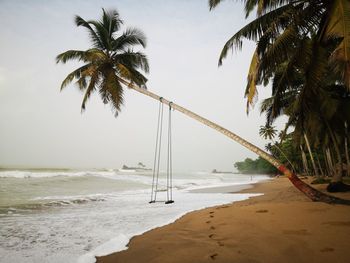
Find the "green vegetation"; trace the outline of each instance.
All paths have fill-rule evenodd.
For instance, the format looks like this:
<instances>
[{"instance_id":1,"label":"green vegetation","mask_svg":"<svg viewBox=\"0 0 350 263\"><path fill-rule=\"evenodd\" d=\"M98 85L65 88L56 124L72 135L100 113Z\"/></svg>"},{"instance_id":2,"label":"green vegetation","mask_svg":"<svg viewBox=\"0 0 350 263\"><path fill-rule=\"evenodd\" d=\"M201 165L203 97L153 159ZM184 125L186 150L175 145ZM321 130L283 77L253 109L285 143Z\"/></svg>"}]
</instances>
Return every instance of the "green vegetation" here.
<instances>
[{"instance_id":1,"label":"green vegetation","mask_svg":"<svg viewBox=\"0 0 350 263\"><path fill-rule=\"evenodd\" d=\"M332 181L330 179L319 177L321 178L317 178L312 181L311 184L328 184Z\"/></svg>"},{"instance_id":2,"label":"green vegetation","mask_svg":"<svg viewBox=\"0 0 350 263\"><path fill-rule=\"evenodd\" d=\"M258 159L254 160L247 158L244 161L235 163L234 166L240 173L251 174L277 174L278 172L277 168L276 168L268 162L260 157Z\"/></svg>"}]
</instances>

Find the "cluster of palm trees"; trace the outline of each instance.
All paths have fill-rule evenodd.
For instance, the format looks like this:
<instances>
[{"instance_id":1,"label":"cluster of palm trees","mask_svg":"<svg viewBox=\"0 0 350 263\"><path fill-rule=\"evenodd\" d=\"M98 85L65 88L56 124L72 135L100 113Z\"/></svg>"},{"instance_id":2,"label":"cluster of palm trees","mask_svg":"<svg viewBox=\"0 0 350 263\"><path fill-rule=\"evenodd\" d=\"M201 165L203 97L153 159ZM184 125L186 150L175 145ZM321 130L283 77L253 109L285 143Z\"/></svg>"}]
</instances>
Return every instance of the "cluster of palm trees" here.
<instances>
[{"instance_id":1,"label":"cluster of palm trees","mask_svg":"<svg viewBox=\"0 0 350 263\"><path fill-rule=\"evenodd\" d=\"M349 148L350 100L350 1L346 0L244 0L246 17L256 10L256 18L241 29L228 40L222 50L219 61L220 66L231 48L241 48L243 39L251 40L256 42L256 49L251 61L245 93L247 100L247 112L252 107L257 95L257 85L270 85L272 92L271 97L264 100L261 105L261 112L266 114L266 130L261 132L271 131L272 124L280 116L285 114L288 118L284 135L288 129L292 131L293 142L297 148L308 149L309 155L313 168L317 174L317 170L326 170L332 174L335 182L341 181L344 173L349 172ZM323 165L317 167L313 152L325 156ZM211 9L220 4L221 0L208 0Z\"/></svg>"}]
</instances>

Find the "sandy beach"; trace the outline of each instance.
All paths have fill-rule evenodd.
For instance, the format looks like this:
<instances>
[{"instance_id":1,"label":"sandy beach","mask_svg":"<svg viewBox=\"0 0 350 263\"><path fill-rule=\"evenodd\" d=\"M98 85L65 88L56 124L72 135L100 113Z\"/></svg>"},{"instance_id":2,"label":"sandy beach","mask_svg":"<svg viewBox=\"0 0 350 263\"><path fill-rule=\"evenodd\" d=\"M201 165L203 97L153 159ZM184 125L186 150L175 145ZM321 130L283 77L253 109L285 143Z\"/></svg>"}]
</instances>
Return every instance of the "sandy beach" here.
<instances>
[{"instance_id":1,"label":"sandy beach","mask_svg":"<svg viewBox=\"0 0 350 263\"><path fill-rule=\"evenodd\" d=\"M305 196L292 186L288 179L280 177L263 183L256 184L253 188L240 191L246 193L264 193L264 195L227 205L210 208L189 213L172 224L152 230L140 236L135 237L130 241L128 250L98 258L97 263L122 263L149 262L156 263L179 262L183 263L204 262L233 262L237 263L292 262L325 262L344 263L349 262L348 250L350 238L350 206L345 206L311 202ZM350 194L341 194L342 197L349 199ZM325 186L318 186L318 188L325 188Z\"/></svg>"}]
</instances>

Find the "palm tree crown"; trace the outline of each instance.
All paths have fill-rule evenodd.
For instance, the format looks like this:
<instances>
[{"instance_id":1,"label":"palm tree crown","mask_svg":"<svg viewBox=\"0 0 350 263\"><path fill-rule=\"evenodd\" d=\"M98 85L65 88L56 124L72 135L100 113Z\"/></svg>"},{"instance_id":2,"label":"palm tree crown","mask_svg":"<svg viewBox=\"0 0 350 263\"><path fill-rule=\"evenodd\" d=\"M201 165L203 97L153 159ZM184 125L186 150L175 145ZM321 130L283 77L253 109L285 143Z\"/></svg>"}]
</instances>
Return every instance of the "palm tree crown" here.
<instances>
[{"instance_id":1,"label":"palm tree crown","mask_svg":"<svg viewBox=\"0 0 350 263\"><path fill-rule=\"evenodd\" d=\"M259 133L260 136L264 137L264 139L268 139L271 140L276 136L277 132L277 131L274 126L269 126L271 125L267 124L264 126L260 126Z\"/></svg>"},{"instance_id":2,"label":"palm tree crown","mask_svg":"<svg viewBox=\"0 0 350 263\"><path fill-rule=\"evenodd\" d=\"M87 101L93 92L98 91L104 104L110 104L113 111L116 117L121 109L123 102L123 88L121 84L126 82L131 84L135 84L142 88L146 88L146 78L140 71L147 73L149 72L149 67L146 55L141 52L133 50L133 47L138 46L146 47L146 38L142 31L136 28L127 28L122 34L120 31L123 22L120 18L119 13L115 10L106 11L102 9L103 12L101 20L85 20L79 16L75 16L75 25L85 27L88 31L93 48L84 51L78 50L69 50L56 56L56 63L65 63L70 60L76 60L84 62L85 64L72 72L64 79L61 86L61 90L75 80L78 87L84 94L81 108L84 112Z\"/></svg>"}]
</instances>

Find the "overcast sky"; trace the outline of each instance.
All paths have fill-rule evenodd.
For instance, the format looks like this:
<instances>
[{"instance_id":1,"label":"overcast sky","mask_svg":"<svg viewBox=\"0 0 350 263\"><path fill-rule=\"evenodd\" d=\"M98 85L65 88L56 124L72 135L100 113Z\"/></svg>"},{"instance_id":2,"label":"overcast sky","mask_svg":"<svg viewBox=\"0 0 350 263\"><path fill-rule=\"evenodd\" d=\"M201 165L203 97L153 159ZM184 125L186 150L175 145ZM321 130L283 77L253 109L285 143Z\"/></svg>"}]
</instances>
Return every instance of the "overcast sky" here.
<instances>
[{"instance_id":1,"label":"overcast sky","mask_svg":"<svg viewBox=\"0 0 350 263\"><path fill-rule=\"evenodd\" d=\"M116 8L127 26L138 27L144 31L148 39L146 51L150 64L148 89L227 128L260 147L267 143L258 136L259 126L264 124L264 117L260 116L258 104L247 118L245 110L244 92L247 72L254 47L253 43L245 43L243 51L229 56L222 67L217 67L218 56L226 40L246 23L242 6L234 1L226 1L213 11L209 12L207 0L166 0L58 1L0 0L0 7L0 156L0 166L94 168L118 168L124 164L133 165L142 162L151 167L153 162L158 104L152 99L131 90L125 90L125 104L119 117L115 118L109 107L102 104L97 94L88 102L86 113L80 114L82 95L73 84L60 93L60 83L68 73L77 67L77 63L55 65L56 55L69 49L88 49L89 43L87 31L74 25L74 15L78 14L86 19L99 19L102 8ZM173 162L176 171L233 170L233 162L255 155L227 137L175 111L173 117ZM269 94L268 88L260 88L259 99Z\"/></svg>"}]
</instances>

